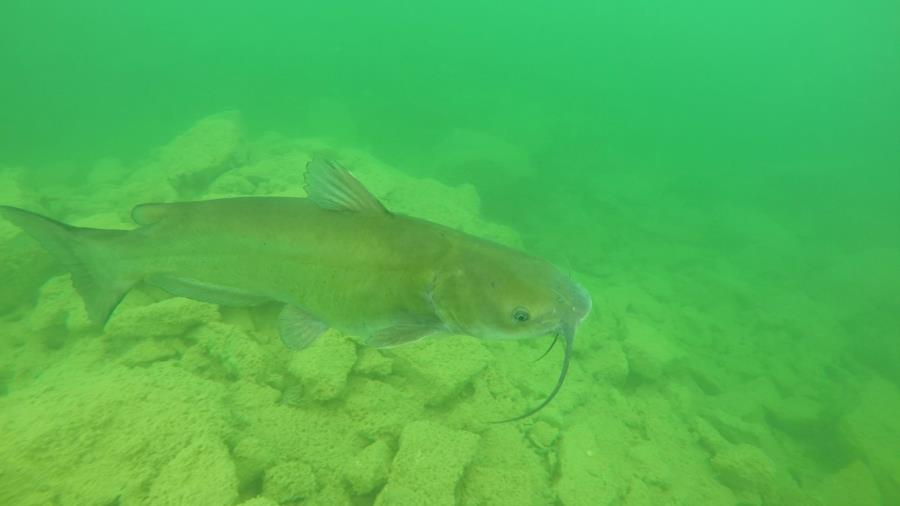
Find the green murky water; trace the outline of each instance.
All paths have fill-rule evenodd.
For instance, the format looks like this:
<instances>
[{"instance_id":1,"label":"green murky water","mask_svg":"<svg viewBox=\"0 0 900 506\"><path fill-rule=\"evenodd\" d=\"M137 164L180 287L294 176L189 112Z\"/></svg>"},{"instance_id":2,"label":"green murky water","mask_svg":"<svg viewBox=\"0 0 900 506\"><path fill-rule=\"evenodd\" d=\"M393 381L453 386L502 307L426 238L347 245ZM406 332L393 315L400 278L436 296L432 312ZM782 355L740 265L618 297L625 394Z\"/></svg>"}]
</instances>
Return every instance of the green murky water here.
<instances>
[{"instance_id":1,"label":"green murky water","mask_svg":"<svg viewBox=\"0 0 900 506\"><path fill-rule=\"evenodd\" d=\"M24 207L82 227L128 228L130 208L139 202L270 194L303 196L302 170L312 154L341 159L391 207L528 250L560 265L593 294L594 310L577 335L572 371L559 397L537 416L511 424L486 424L534 405L553 387L562 353L558 348L536 363L550 339L497 343L457 335L379 352L333 332L302 353L285 351L274 330L275 308L230 309L179 298L143 286L127 296L104 330L90 324L68 275L40 246L4 220L0 228L0 503L14 505L208 504L399 505L851 505L900 504L900 52L900 12L892 2L721 3L605 2L444 3L32 2L10 0L0 5L0 204Z\"/></svg>"}]
</instances>

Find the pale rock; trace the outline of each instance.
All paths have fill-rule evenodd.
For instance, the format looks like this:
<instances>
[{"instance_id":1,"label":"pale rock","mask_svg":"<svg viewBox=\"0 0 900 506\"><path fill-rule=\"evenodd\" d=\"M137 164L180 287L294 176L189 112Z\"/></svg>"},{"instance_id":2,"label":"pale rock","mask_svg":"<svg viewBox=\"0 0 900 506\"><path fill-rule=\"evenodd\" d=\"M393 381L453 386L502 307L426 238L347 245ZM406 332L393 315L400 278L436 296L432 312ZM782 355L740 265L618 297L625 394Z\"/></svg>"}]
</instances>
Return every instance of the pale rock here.
<instances>
[{"instance_id":1,"label":"pale rock","mask_svg":"<svg viewBox=\"0 0 900 506\"><path fill-rule=\"evenodd\" d=\"M528 438L538 449L547 450L551 448L556 442L561 431L556 427L542 420L538 420L528 431Z\"/></svg>"},{"instance_id":2,"label":"pale rock","mask_svg":"<svg viewBox=\"0 0 900 506\"><path fill-rule=\"evenodd\" d=\"M318 492L309 499L303 502L303 506L355 506L359 503L353 500L343 484L333 483L326 483Z\"/></svg>"},{"instance_id":3,"label":"pale rock","mask_svg":"<svg viewBox=\"0 0 900 506\"><path fill-rule=\"evenodd\" d=\"M256 191L256 187L252 182L242 175L230 173L227 173L220 177L210 186L207 198L224 198L254 195Z\"/></svg>"},{"instance_id":4,"label":"pale rock","mask_svg":"<svg viewBox=\"0 0 900 506\"><path fill-rule=\"evenodd\" d=\"M20 207L27 207L31 201L25 180L26 169L22 168L4 167L0 169L0 201L4 205L8 205ZM2 227L0 227L0 239L9 237Z\"/></svg>"},{"instance_id":5,"label":"pale rock","mask_svg":"<svg viewBox=\"0 0 900 506\"><path fill-rule=\"evenodd\" d=\"M823 406L818 401L802 396L794 396L789 398L773 400L763 403L772 424L777 427L787 432L802 436L818 429L822 426Z\"/></svg>"},{"instance_id":6,"label":"pale rock","mask_svg":"<svg viewBox=\"0 0 900 506\"><path fill-rule=\"evenodd\" d=\"M467 174L480 175L485 179L506 182L519 180L536 174L536 170L530 160L528 153L520 147L486 132L474 130L454 129L436 145L434 157L436 172L444 177L456 177L463 172ZM476 166L479 171L471 171Z\"/></svg>"},{"instance_id":7,"label":"pale rock","mask_svg":"<svg viewBox=\"0 0 900 506\"><path fill-rule=\"evenodd\" d=\"M659 379L662 375L670 370L684 355L683 351L673 344L656 329L650 325L638 320L631 320L628 324L628 336L624 343L624 350L628 360L630 371L645 379L652 380Z\"/></svg>"},{"instance_id":8,"label":"pale rock","mask_svg":"<svg viewBox=\"0 0 900 506\"><path fill-rule=\"evenodd\" d=\"M390 211L418 217L509 246L522 248L522 239L518 232L507 226L483 220L481 210L481 200L475 187L470 184L453 186L431 179L416 178L383 163L366 153L352 150L341 151L339 160L358 177L369 190L378 197Z\"/></svg>"},{"instance_id":9,"label":"pale rock","mask_svg":"<svg viewBox=\"0 0 900 506\"><path fill-rule=\"evenodd\" d=\"M686 369L696 384L706 395L718 395L722 393L727 389L729 381L729 375L718 365L708 357L692 357L686 363Z\"/></svg>"},{"instance_id":10,"label":"pale rock","mask_svg":"<svg viewBox=\"0 0 900 506\"><path fill-rule=\"evenodd\" d=\"M133 223L129 215L127 218L120 212L97 212L90 215L70 220L66 223L73 226L86 228L109 229L121 229L133 227Z\"/></svg>"},{"instance_id":11,"label":"pale rock","mask_svg":"<svg viewBox=\"0 0 900 506\"><path fill-rule=\"evenodd\" d=\"M0 278L2 285L0 292L0 313L33 302L36 297L41 286L54 274L61 272L62 268L39 243L0 218Z\"/></svg>"},{"instance_id":12,"label":"pale rock","mask_svg":"<svg viewBox=\"0 0 900 506\"><path fill-rule=\"evenodd\" d=\"M867 466L861 461L854 462L830 476L822 484L820 495L824 506L880 506L884 504L877 484Z\"/></svg>"},{"instance_id":13,"label":"pale rock","mask_svg":"<svg viewBox=\"0 0 900 506\"><path fill-rule=\"evenodd\" d=\"M340 333L332 331L322 335L308 347L295 353L291 359L288 368L289 373L299 381L310 396L317 401L325 401L335 399L342 394L347 382L348 376L357 360L356 347L355 343L346 336Z\"/></svg>"},{"instance_id":14,"label":"pale rock","mask_svg":"<svg viewBox=\"0 0 900 506\"><path fill-rule=\"evenodd\" d=\"M773 489L776 470L774 463L763 451L754 446L746 444L739 444L724 448L715 455L711 462L714 469L723 483L738 491L750 491L765 496L770 494Z\"/></svg>"},{"instance_id":15,"label":"pale rock","mask_svg":"<svg viewBox=\"0 0 900 506\"><path fill-rule=\"evenodd\" d=\"M229 412L222 405L223 388L219 384L202 380L170 364L159 363L140 368L128 368L102 361L103 355L83 354L84 348L93 349L100 339L80 339L62 361L45 369L39 377L0 397L0 433L17 435L0 443L0 504L171 504L231 504L237 497L230 458L220 439L230 429ZM45 500L26 500L30 496L50 496Z\"/></svg>"},{"instance_id":16,"label":"pale rock","mask_svg":"<svg viewBox=\"0 0 900 506\"><path fill-rule=\"evenodd\" d=\"M671 485L673 472L672 471L658 447L649 442L642 442L628 449L628 455L631 459L636 474L644 483L666 489Z\"/></svg>"},{"instance_id":17,"label":"pale rock","mask_svg":"<svg viewBox=\"0 0 900 506\"><path fill-rule=\"evenodd\" d=\"M754 445L759 445L761 441L765 439L765 428L760 425L742 420L742 419L723 410L705 410L701 415L721 433L729 442L736 444L744 443Z\"/></svg>"},{"instance_id":18,"label":"pale rock","mask_svg":"<svg viewBox=\"0 0 900 506\"><path fill-rule=\"evenodd\" d=\"M693 429L700 444L710 452L714 454L727 448L731 443L720 434L714 426L698 415L693 420Z\"/></svg>"},{"instance_id":19,"label":"pale rock","mask_svg":"<svg viewBox=\"0 0 900 506\"><path fill-rule=\"evenodd\" d=\"M355 378L353 387L348 389L343 399L344 410L355 421L356 427L362 434L370 438L375 439L386 436L397 437L408 422L420 418L423 411L422 402L416 399L406 391L385 382L364 377ZM384 407L391 406L390 410Z\"/></svg>"},{"instance_id":20,"label":"pale rock","mask_svg":"<svg viewBox=\"0 0 900 506\"><path fill-rule=\"evenodd\" d=\"M475 338L467 336L449 336L425 341L415 345L396 348L393 352L395 356L394 369L395 373L404 376L425 398L426 405L439 405L455 395L478 374L484 369L493 357L480 341Z\"/></svg>"},{"instance_id":21,"label":"pale rock","mask_svg":"<svg viewBox=\"0 0 900 506\"><path fill-rule=\"evenodd\" d=\"M393 456L393 452L387 443L382 440L378 440L365 448L351 460L347 464L343 470L343 474L355 495L365 495L375 490L386 483Z\"/></svg>"},{"instance_id":22,"label":"pale rock","mask_svg":"<svg viewBox=\"0 0 900 506\"><path fill-rule=\"evenodd\" d=\"M229 172L218 179L211 185L209 193L215 196L257 195L262 196L282 196L305 197L304 182L306 166L312 157L308 152L296 146L291 146L285 150L276 152L267 152L263 158L250 160L245 164Z\"/></svg>"},{"instance_id":23,"label":"pale rock","mask_svg":"<svg viewBox=\"0 0 900 506\"><path fill-rule=\"evenodd\" d=\"M239 484L241 490L260 482L266 469L270 467L274 459L272 452L257 438L251 436L247 436L240 439L235 445L232 453L236 470L236 474Z\"/></svg>"},{"instance_id":24,"label":"pale rock","mask_svg":"<svg viewBox=\"0 0 900 506\"><path fill-rule=\"evenodd\" d=\"M152 363L166 360L173 359L177 356L178 350L170 343L163 341L148 339L139 341L124 355L119 359L122 364L129 366L145 366Z\"/></svg>"},{"instance_id":25,"label":"pale rock","mask_svg":"<svg viewBox=\"0 0 900 506\"><path fill-rule=\"evenodd\" d=\"M875 379L866 384L857 405L844 416L839 425L839 431L845 442L860 459L866 462L880 488L885 504L900 504L900 426L900 417L895 415L900 412L900 393L896 385L885 380Z\"/></svg>"},{"instance_id":26,"label":"pale rock","mask_svg":"<svg viewBox=\"0 0 900 506\"><path fill-rule=\"evenodd\" d=\"M630 371L628 360L624 351L622 345L619 341L609 340L602 343L591 361L591 368L595 380L602 381L615 385L621 385L626 382Z\"/></svg>"},{"instance_id":27,"label":"pale rock","mask_svg":"<svg viewBox=\"0 0 900 506\"><path fill-rule=\"evenodd\" d=\"M191 338L203 346L209 356L215 359L224 369L228 378L262 383L268 379L273 368L268 356L259 344L246 332L238 326L214 321L210 321L197 328L189 334Z\"/></svg>"},{"instance_id":28,"label":"pale rock","mask_svg":"<svg viewBox=\"0 0 900 506\"><path fill-rule=\"evenodd\" d=\"M549 470L554 468L553 463L548 467L548 461L552 461L554 453L550 451L536 452L527 445L522 444L521 431L511 424L495 425L481 433L478 451L471 464L467 467L458 504L472 505L511 506L539 506L555 503L555 494L552 490L552 478Z\"/></svg>"},{"instance_id":29,"label":"pale rock","mask_svg":"<svg viewBox=\"0 0 900 506\"><path fill-rule=\"evenodd\" d=\"M473 465L466 473L464 497L471 497L471 500L457 503L489 506L541 506L555 503L552 492L540 489L541 483L537 480L533 469L529 468L525 469L505 466L491 466Z\"/></svg>"},{"instance_id":30,"label":"pale rock","mask_svg":"<svg viewBox=\"0 0 900 506\"><path fill-rule=\"evenodd\" d=\"M172 297L149 305L127 308L120 311L115 311L105 328L106 334L112 339L117 340L180 337L193 328L203 323L213 321L219 318L216 306L209 304L181 297Z\"/></svg>"},{"instance_id":31,"label":"pale rock","mask_svg":"<svg viewBox=\"0 0 900 506\"><path fill-rule=\"evenodd\" d=\"M626 492L627 486L616 471L615 462L609 459L605 446L598 442L590 424L581 423L570 428L561 436L559 458L559 478L556 487L560 502L565 506L598 505L616 504Z\"/></svg>"},{"instance_id":32,"label":"pale rock","mask_svg":"<svg viewBox=\"0 0 900 506\"><path fill-rule=\"evenodd\" d=\"M279 506L279 503L267 497L262 496L258 496L245 501L238 504L238 506Z\"/></svg>"},{"instance_id":33,"label":"pale rock","mask_svg":"<svg viewBox=\"0 0 900 506\"><path fill-rule=\"evenodd\" d=\"M159 475L153 482L150 488L148 503L162 505L191 504L230 505L237 500L238 492L235 468L227 449L220 439L210 436L202 436L193 441L164 466Z\"/></svg>"},{"instance_id":34,"label":"pale rock","mask_svg":"<svg viewBox=\"0 0 900 506\"><path fill-rule=\"evenodd\" d=\"M270 386L242 379L237 379L229 384L229 399L230 403L235 409L243 411L252 411L262 409L276 405L282 397L282 392Z\"/></svg>"},{"instance_id":35,"label":"pale rock","mask_svg":"<svg viewBox=\"0 0 900 506\"><path fill-rule=\"evenodd\" d=\"M202 192L218 177L244 162L246 158L246 150L240 116L237 112L231 111L210 116L202 119L161 149L159 161L171 185L181 197L194 197Z\"/></svg>"},{"instance_id":36,"label":"pale rock","mask_svg":"<svg viewBox=\"0 0 900 506\"><path fill-rule=\"evenodd\" d=\"M34 332L42 335L47 345L54 348L63 346L69 334L76 332L87 330L91 325L82 301L72 285L71 278L68 274L49 279L41 288L37 305L29 315L28 320L30 328Z\"/></svg>"},{"instance_id":37,"label":"pale rock","mask_svg":"<svg viewBox=\"0 0 900 506\"><path fill-rule=\"evenodd\" d=\"M413 504L436 506L453 506L458 503L456 495L458 486L466 467L474 456L479 444L479 436L470 432L454 430L429 421L416 421L407 425L400 436L399 449L393 461L387 485L381 491L375 501L375 506L401 506Z\"/></svg>"},{"instance_id":38,"label":"pale rock","mask_svg":"<svg viewBox=\"0 0 900 506\"><path fill-rule=\"evenodd\" d=\"M359 351L359 358L353 370L360 374L375 377L385 377L390 375L393 371L393 359L375 348L365 347Z\"/></svg>"},{"instance_id":39,"label":"pale rock","mask_svg":"<svg viewBox=\"0 0 900 506\"><path fill-rule=\"evenodd\" d=\"M291 461L278 464L266 470L263 481L263 495L281 503L295 502L309 497L315 493L317 488L315 475L312 469L308 464L297 461Z\"/></svg>"}]
</instances>

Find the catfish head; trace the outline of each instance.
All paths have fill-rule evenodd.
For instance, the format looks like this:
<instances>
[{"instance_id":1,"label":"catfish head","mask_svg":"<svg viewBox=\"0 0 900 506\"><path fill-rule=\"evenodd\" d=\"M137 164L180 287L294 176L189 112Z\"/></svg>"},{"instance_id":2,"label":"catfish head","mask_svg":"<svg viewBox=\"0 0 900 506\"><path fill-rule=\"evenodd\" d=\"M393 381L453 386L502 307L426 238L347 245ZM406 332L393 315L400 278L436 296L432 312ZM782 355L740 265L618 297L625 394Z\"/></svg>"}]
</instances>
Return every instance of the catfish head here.
<instances>
[{"instance_id":1,"label":"catfish head","mask_svg":"<svg viewBox=\"0 0 900 506\"><path fill-rule=\"evenodd\" d=\"M490 340L526 339L552 335L556 338L562 336L565 341L565 353L561 372L556 385L547 398L540 405L523 415L506 421L518 420L534 414L548 404L560 390L568 370L576 328L590 312L592 301L587 291L548 262L491 243L479 242L466 251L436 276L431 293L431 298L436 315L450 331Z\"/></svg>"}]
</instances>

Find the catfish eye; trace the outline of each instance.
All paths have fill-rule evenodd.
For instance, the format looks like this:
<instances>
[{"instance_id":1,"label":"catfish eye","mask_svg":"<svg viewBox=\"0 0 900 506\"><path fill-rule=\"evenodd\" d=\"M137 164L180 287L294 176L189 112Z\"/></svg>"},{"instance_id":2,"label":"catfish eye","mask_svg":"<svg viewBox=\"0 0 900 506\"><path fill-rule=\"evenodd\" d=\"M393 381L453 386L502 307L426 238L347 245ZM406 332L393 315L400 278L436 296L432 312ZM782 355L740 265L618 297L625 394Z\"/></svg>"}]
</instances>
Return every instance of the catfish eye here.
<instances>
[{"instance_id":1,"label":"catfish eye","mask_svg":"<svg viewBox=\"0 0 900 506\"><path fill-rule=\"evenodd\" d=\"M521 323L529 320L530 316L529 312L525 308L519 307L514 310L512 315L514 320Z\"/></svg>"}]
</instances>

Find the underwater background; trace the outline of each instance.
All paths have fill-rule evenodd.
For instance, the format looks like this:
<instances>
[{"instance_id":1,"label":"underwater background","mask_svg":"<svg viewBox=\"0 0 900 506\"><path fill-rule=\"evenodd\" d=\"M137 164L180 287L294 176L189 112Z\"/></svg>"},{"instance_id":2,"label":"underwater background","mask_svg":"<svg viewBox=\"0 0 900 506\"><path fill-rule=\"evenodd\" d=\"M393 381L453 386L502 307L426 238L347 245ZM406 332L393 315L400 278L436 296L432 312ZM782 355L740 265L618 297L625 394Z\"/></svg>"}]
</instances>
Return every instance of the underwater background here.
<instances>
[{"instance_id":1,"label":"underwater background","mask_svg":"<svg viewBox=\"0 0 900 506\"><path fill-rule=\"evenodd\" d=\"M539 414L515 423L490 424L539 403L555 382L562 353L558 347L536 362L551 338L501 344L458 335L386 351L364 348L350 336L331 334L303 352L286 351L273 331L273 312L223 308L139 288L130 293L104 330L90 325L68 276L40 246L0 219L0 504L19 505L454 505L897 505L900 499L900 7L888 0L763 2L661 1L386 2L4 1L0 7L0 204L20 206L80 226L131 228L130 210L136 203L251 195L303 195L303 168L311 156L326 154L345 164L391 208L524 249L555 262L592 293L595 307L576 337L572 370L559 396Z\"/></svg>"}]
</instances>

